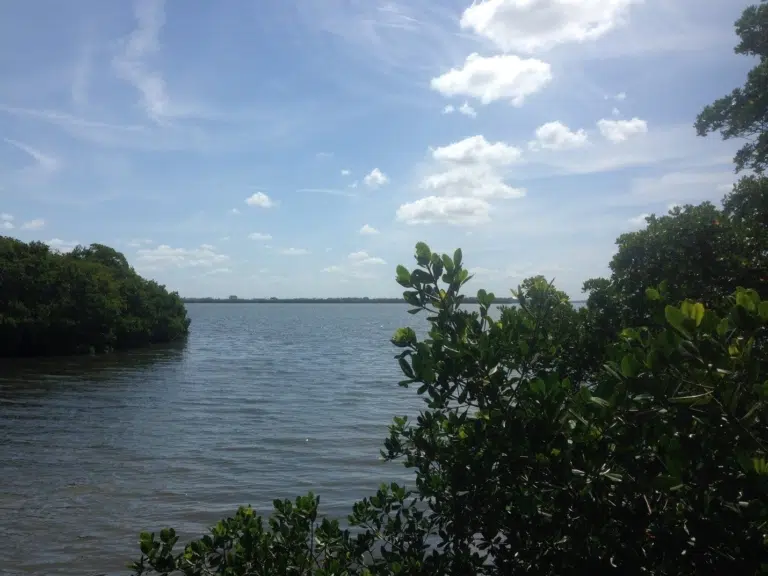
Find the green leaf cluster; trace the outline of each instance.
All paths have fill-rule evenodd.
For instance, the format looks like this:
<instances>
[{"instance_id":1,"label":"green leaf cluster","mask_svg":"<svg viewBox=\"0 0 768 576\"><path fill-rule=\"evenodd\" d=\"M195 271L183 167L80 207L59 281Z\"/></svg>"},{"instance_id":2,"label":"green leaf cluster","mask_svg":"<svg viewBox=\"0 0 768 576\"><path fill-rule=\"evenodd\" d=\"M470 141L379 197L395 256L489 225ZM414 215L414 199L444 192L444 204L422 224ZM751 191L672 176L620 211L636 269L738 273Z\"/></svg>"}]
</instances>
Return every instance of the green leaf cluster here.
<instances>
[{"instance_id":1,"label":"green leaf cluster","mask_svg":"<svg viewBox=\"0 0 768 576\"><path fill-rule=\"evenodd\" d=\"M9 237L0 237L0 356L36 356L102 352L177 340L186 337L190 323L183 303L177 293L169 293L162 285L142 278L131 268L122 254L107 246L95 243L88 247L78 246L72 252L64 254L53 251L42 242L25 243Z\"/></svg>"}]
</instances>

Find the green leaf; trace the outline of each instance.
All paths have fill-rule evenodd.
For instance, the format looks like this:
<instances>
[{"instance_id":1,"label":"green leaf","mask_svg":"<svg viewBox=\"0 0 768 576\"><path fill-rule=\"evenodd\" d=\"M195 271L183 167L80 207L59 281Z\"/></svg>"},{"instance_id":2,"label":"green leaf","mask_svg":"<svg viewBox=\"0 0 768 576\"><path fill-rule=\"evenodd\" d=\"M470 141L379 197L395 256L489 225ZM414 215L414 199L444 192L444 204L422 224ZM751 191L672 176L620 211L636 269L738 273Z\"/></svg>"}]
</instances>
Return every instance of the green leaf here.
<instances>
[{"instance_id":1,"label":"green leaf","mask_svg":"<svg viewBox=\"0 0 768 576\"><path fill-rule=\"evenodd\" d=\"M545 393L546 389L546 385L544 381L540 378L536 378L530 382L530 386L531 390L534 394L541 395Z\"/></svg>"},{"instance_id":2,"label":"green leaf","mask_svg":"<svg viewBox=\"0 0 768 576\"><path fill-rule=\"evenodd\" d=\"M633 378L637 375L639 371L640 365L636 358L632 354L627 354L622 358L621 365L621 371L622 375L626 378Z\"/></svg>"},{"instance_id":3,"label":"green leaf","mask_svg":"<svg viewBox=\"0 0 768 576\"><path fill-rule=\"evenodd\" d=\"M700 303L695 303L692 308L692 316L691 316L694 320L697 327L701 325L705 315L705 307Z\"/></svg>"},{"instance_id":4,"label":"green leaf","mask_svg":"<svg viewBox=\"0 0 768 576\"><path fill-rule=\"evenodd\" d=\"M454 264L450 257L446 254L442 254L442 261L445 269L449 274L453 272L454 268Z\"/></svg>"},{"instance_id":5,"label":"green leaf","mask_svg":"<svg viewBox=\"0 0 768 576\"><path fill-rule=\"evenodd\" d=\"M760 318L764 321L768 321L768 300L764 301L762 301L758 306L758 311Z\"/></svg>"},{"instance_id":6,"label":"green leaf","mask_svg":"<svg viewBox=\"0 0 768 576\"><path fill-rule=\"evenodd\" d=\"M401 285L405 287L410 287L411 283L411 275L407 268L399 264L396 269L397 278L397 282Z\"/></svg>"},{"instance_id":7,"label":"green leaf","mask_svg":"<svg viewBox=\"0 0 768 576\"><path fill-rule=\"evenodd\" d=\"M654 288L647 288L645 292L646 296L648 300L656 301L661 299L661 297L659 291Z\"/></svg>"},{"instance_id":8,"label":"green leaf","mask_svg":"<svg viewBox=\"0 0 768 576\"><path fill-rule=\"evenodd\" d=\"M670 305L665 306L665 317L668 323L679 332L686 336L689 336L684 326L685 315L683 313L680 309Z\"/></svg>"},{"instance_id":9,"label":"green leaf","mask_svg":"<svg viewBox=\"0 0 768 576\"><path fill-rule=\"evenodd\" d=\"M426 266L430 262L431 256L431 251L426 243L422 242L418 242L416 245L416 257L417 263L421 266Z\"/></svg>"},{"instance_id":10,"label":"green leaf","mask_svg":"<svg viewBox=\"0 0 768 576\"><path fill-rule=\"evenodd\" d=\"M727 318L723 318L718 324L716 330L718 335L723 336L725 335L729 328L730 324L729 320Z\"/></svg>"},{"instance_id":11,"label":"green leaf","mask_svg":"<svg viewBox=\"0 0 768 576\"><path fill-rule=\"evenodd\" d=\"M589 401L599 406L604 407L610 407L610 403L604 399L596 396L589 396Z\"/></svg>"},{"instance_id":12,"label":"green leaf","mask_svg":"<svg viewBox=\"0 0 768 576\"><path fill-rule=\"evenodd\" d=\"M417 338L415 333L413 329L409 327L406 327L397 329L391 340L394 345L398 347L405 347L415 343Z\"/></svg>"},{"instance_id":13,"label":"green leaf","mask_svg":"<svg viewBox=\"0 0 768 576\"><path fill-rule=\"evenodd\" d=\"M462 252L460 248L457 248L454 253L453 260L454 264L456 267L460 267L462 263Z\"/></svg>"}]
</instances>

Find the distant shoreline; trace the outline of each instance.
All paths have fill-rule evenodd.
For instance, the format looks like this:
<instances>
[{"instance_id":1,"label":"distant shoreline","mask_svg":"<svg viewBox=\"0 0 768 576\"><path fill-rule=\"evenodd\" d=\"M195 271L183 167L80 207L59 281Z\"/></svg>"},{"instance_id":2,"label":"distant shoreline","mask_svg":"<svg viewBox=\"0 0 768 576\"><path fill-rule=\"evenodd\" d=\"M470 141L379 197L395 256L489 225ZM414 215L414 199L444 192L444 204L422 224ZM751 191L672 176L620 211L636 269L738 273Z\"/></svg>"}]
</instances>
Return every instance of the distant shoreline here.
<instances>
[{"instance_id":1,"label":"distant shoreline","mask_svg":"<svg viewBox=\"0 0 768 576\"><path fill-rule=\"evenodd\" d=\"M251 299L237 298L181 298L185 304L207 303L224 304L400 304L407 305L402 298L371 298L360 297L356 298L293 298L289 299L269 298L255 298ZM518 301L512 298L498 298L494 300L494 304L516 304ZM477 304L477 299L473 297L467 297L463 302L467 304ZM572 304L584 303L582 301L571 301Z\"/></svg>"}]
</instances>

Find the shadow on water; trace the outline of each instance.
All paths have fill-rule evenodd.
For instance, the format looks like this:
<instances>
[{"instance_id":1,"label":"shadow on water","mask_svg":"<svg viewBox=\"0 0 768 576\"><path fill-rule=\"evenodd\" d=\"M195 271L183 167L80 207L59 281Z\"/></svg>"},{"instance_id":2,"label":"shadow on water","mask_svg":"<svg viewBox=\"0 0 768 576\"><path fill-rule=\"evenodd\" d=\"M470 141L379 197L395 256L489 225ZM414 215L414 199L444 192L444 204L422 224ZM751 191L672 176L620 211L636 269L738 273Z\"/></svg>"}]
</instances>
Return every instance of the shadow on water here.
<instances>
[{"instance_id":1,"label":"shadow on water","mask_svg":"<svg viewBox=\"0 0 768 576\"><path fill-rule=\"evenodd\" d=\"M22 390L26 393L54 391L69 384L78 385L97 385L109 382L110 386L121 383L120 374L131 374L133 382L143 373L156 372L158 365L173 365L182 362L187 351L187 341L182 341L134 350L91 356L87 355L56 357L10 359L0 359L0 403L5 399L12 399L14 393Z\"/></svg>"}]
</instances>

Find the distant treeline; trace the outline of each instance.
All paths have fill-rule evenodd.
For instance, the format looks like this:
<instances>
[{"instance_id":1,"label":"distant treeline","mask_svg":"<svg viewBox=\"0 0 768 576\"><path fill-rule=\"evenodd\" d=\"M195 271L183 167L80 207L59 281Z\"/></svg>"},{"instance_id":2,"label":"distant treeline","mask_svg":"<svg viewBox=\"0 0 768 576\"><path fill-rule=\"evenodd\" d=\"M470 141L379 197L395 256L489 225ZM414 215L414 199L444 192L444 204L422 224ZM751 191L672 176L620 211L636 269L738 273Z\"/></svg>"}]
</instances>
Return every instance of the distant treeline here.
<instances>
[{"instance_id":1,"label":"distant treeline","mask_svg":"<svg viewBox=\"0 0 768 576\"><path fill-rule=\"evenodd\" d=\"M99 244L76 247L71 253L59 253L40 241L27 243L8 237L0 237L0 357L58 355L109 351L177 340L187 335L189 323L184 305L177 293L169 293L164 286L141 277L130 266L123 255L110 247Z\"/></svg>"},{"instance_id":2,"label":"distant treeline","mask_svg":"<svg viewBox=\"0 0 768 576\"><path fill-rule=\"evenodd\" d=\"M403 298L370 298L366 297L332 298L288 298L286 299L274 297L270 298L239 298L235 297L223 298L216 298L207 297L203 298L182 298L183 303L225 303L229 304L236 303L273 304L279 303L282 304L406 304ZM513 298L496 298L493 302L501 304L513 304L518 301ZM468 297L463 301L468 304L477 304L477 297Z\"/></svg>"}]
</instances>

